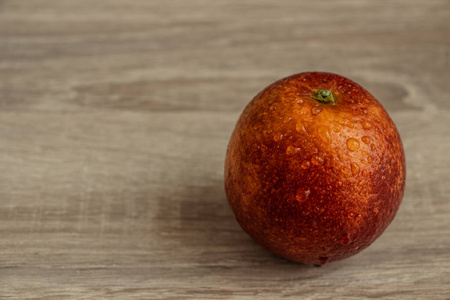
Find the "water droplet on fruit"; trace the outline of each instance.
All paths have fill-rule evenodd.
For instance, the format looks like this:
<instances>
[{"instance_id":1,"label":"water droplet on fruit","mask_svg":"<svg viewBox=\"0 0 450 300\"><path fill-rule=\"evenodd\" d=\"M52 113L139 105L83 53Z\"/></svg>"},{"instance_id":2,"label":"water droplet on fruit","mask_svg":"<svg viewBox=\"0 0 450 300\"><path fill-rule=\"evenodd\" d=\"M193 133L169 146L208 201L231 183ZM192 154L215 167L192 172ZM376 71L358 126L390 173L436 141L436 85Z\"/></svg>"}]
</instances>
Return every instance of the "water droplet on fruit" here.
<instances>
[{"instance_id":1,"label":"water droplet on fruit","mask_svg":"<svg viewBox=\"0 0 450 300\"><path fill-rule=\"evenodd\" d=\"M286 118L285 117L283 121L286 125L288 123L293 119L291 117L287 117Z\"/></svg>"},{"instance_id":2,"label":"water droplet on fruit","mask_svg":"<svg viewBox=\"0 0 450 300\"><path fill-rule=\"evenodd\" d=\"M296 195L296 199L298 202L302 202L306 200L308 197L310 193L310 190L306 190L306 191L301 188L297 190Z\"/></svg>"},{"instance_id":3,"label":"water droplet on fruit","mask_svg":"<svg viewBox=\"0 0 450 300\"><path fill-rule=\"evenodd\" d=\"M332 128L335 133L336 131L336 133L341 131L341 127L338 125L334 125Z\"/></svg>"},{"instance_id":4,"label":"water droplet on fruit","mask_svg":"<svg viewBox=\"0 0 450 300\"><path fill-rule=\"evenodd\" d=\"M299 149L300 148L295 148L294 146L290 145L289 145L286 150L286 154L288 155L292 155L296 153Z\"/></svg>"},{"instance_id":5,"label":"water droplet on fruit","mask_svg":"<svg viewBox=\"0 0 450 300\"><path fill-rule=\"evenodd\" d=\"M340 239L339 241L341 245L345 245L349 243L350 242L350 238L348 232L347 234L343 234Z\"/></svg>"},{"instance_id":6,"label":"water droplet on fruit","mask_svg":"<svg viewBox=\"0 0 450 300\"><path fill-rule=\"evenodd\" d=\"M366 136L364 136L363 135L362 140L365 144L369 144L370 142L370 137Z\"/></svg>"},{"instance_id":7,"label":"water droplet on fruit","mask_svg":"<svg viewBox=\"0 0 450 300\"><path fill-rule=\"evenodd\" d=\"M302 197L303 192L302 189L298 189L296 193L295 197L297 201L301 202L305 199Z\"/></svg>"},{"instance_id":8,"label":"water droplet on fruit","mask_svg":"<svg viewBox=\"0 0 450 300\"><path fill-rule=\"evenodd\" d=\"M310 162L308 161L303 161L301 165L301 168L306 169L308 169L310 166Z\"/></svg>"},{"instance_id":9,"label":"water droplet on fruit","mask_svg":"<svg viewBox=\"0 0 450 300\"><path fill-rule=\"evenodd\" d=\"M313 107L311 110L312 114L315 115L319 114L322 110L318 107Z\"/></svg>"},{"instance_id":10,"label":"water droplet on fruit","mask_svg":"<svg viewBox=\"0 0 450 300\"><path fill-rule=\"evenodd\" d=\"M321 265L323 265L327 263L329 259L329 257L319 257L319 261Z\"/></svg>"},{"instance_id":11,"label":"water droplet on fruit","mask_svg":"<svg viewBox=\"0 0 450 300\"><path fill-rule=\"evenodd\" d=\"M273 138L275 142L279 142L283 137L283 135L282 134L278 135L276 133Z\"/></svg>"},{"instance_id":12,"label":"water droplet on fruit","mask_svg":"<svg viewBox=\"0 0 450 300\"><path fill-rule=\"evenodd\" d=\"M296 101L298 104L302 104L305 102L301 99L297 99Z\"/></svg>"},{"instance_id":13,"label":"water droplet on fruit","mask_svg":"<svg viewBox=\"0 0 450 300\"><path fill-rule=\"evenodd\" d=\"M317 165L315 166L323 165L324 163L324 159L321 157L317 155L313 155L311 159L312 164Z\"/></svg>"},{"instance_id":14,"label":"water droplet on fruit","mask_svg":"<svg viewBox=\"0 0 450 300\"><path fill-rule=\"evenodd\" d=\"M306 129L303 124L299 123L297 123L296 126L296 130L297 132L302 133L306 132Z\"/></svg>"},{"instance_id":15,"label":"water droplet on fruit","mask_svg":"<svg viewBox=\"0 0 450 300\"><path fill-rule=\"evenodd\" d=\"M352 163L351 166L352 172L355 174L359 173L360 168L359 167L357 163Z\"/></svg>"},{"instance_id":16,"label":"water droplet on fruit","mask_svg":"<svg viewBox=\"0 0 450 300\"><path fill-rule=\"evenodd\" d=\"M358 150L360 146L360 142L357 139L353 138L349 138L347 141L347 147L350 151L354 151Z\"/></svg>"},{"instance_id":17,"label":"water droplet on fruit","mask_svg":"<svg viewBox=\"0 0 450 300\"><path fill-rule=\"evenodd\" d=\"M359 172L359 167L357 163L352 163L352 170L353 174L358 174Z\"/></svg>"},{"instance_id":18,"label":"water droplet on fruit","mask_svg":"<svg viewBox=\"0 0 450 300\"><path fill-rule=\"evenodd\" d=\"M276 110L276 106L274 105L273 104L270 108L270 110L273 110L271 111Z\"/></svg>"},{"instance_id":19,"label":"water droplet on fruit","mask_svg":"<svg viewBox=\"0 0 450 300\"><path fill-rule=\"evenodd\" d=\"M367 130L371 128L372 126L372 124L366 121L364 121L363 123L362 121L363 128Z\"/></svg>"},{"instance_id":20,"label":"water droplet on fruit","mask_svg":"<svg viewBox=\"0 0 450 300\"><path fill-rule=\"evenodd\" d=\"M330 136L328 130L329 129L325 126L319 126L318 129L318 133L322 140L326 142L329 142L330 140Z\"/></svg>"}]
</instances>

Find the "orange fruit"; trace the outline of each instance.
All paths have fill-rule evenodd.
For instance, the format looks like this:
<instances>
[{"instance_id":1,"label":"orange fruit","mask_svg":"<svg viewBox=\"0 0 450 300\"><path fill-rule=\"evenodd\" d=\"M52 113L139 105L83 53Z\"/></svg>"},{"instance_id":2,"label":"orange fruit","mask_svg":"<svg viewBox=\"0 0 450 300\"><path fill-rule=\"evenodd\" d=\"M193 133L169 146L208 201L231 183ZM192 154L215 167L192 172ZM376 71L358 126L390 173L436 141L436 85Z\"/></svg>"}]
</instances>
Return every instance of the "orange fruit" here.
<instances>
[{"instance_id":1,"label":"orange fruit","mask_svg":"<svg viewBox=\"0 0 450 300\"><path fill-rule=\"evenodd\" d=\"M355 82L336 74L312 72L297 74L277 81L260 92L247 106L240 117L230 139L225 162L225 188L229 203L240 225L254 240L276 254L293 261L308 264L323 264L343 259L355 254L367 247L382 234L394 217L402 200L405 186L405 159L402 143L396 127L381 104L367 91Z\"/></svg>"}]
</instances>

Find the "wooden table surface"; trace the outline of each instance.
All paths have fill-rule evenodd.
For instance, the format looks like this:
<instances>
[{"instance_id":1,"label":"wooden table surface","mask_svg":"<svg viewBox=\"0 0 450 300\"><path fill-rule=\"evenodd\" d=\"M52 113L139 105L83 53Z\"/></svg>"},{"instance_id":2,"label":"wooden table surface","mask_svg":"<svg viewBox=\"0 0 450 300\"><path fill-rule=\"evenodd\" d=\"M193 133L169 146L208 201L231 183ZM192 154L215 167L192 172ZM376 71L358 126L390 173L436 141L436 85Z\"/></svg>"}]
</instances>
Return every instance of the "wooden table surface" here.
<instances>
[{"instance_id":1,"label":"wooden table surface","mask_svg":"<svg viewBox=\"0 0 450 300\"><path fill-rule=\"evenodd\" d=\"M275 1L268 0L236 1L106 1L28 1L0 1L0 299L353 299L370 298L393 299L450 299L450 2L445 0L409 1ZM237 224L227 202L223 186L223 165L228 140L241 111L256 93L277 79L296 73L311 70L335 72L359 82L381 101L397 125L403 139L407 160L407 185L404 199L396 218L388 229L371 247L354 257L318 268L289 262L273 255L252 241Z\"/></svg>"}]
</instances>

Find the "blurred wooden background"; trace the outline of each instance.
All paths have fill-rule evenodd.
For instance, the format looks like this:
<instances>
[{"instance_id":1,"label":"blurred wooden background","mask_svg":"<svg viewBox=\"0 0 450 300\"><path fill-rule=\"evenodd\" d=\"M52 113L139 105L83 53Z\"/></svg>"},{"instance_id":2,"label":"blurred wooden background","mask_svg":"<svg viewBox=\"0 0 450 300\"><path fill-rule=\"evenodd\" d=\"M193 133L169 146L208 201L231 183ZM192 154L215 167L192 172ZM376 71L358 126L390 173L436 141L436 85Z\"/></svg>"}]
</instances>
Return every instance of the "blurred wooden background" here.
<instances>
[{"instance_id":1,"label":"blurred wooden background","mask_svg":"<svg viewBox=\"0 0 450 300\"><path fill-rule=\"evenodd\" d=\"M408 1L276 1L272 0L232 1L106 1L36 1L3 1L0 7L0 299L335 299L450 299L450 139L450 2L446 0ZM384 105L397 125L403 139L407 158L407 188L403 203L395 220L381 238L358 256L319 268L292 263L274 256L250 240L237 224L228 206L223 188L223 164L228 140L237 119L248 101L265 86L282 77L309 70L336 72L355 80L372 92Z\"/></svg>"}]
</instances>

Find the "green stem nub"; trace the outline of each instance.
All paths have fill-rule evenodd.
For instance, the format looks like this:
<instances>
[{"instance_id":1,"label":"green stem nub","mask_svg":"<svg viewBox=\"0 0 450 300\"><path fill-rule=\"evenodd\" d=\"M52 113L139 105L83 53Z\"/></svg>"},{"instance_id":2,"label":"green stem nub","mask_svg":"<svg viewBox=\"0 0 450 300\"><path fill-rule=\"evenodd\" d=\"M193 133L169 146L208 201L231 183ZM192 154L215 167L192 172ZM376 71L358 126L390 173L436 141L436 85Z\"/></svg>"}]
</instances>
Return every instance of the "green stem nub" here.
<instances>
[{"instance_id":1,"label":"green stem nub","mask_svg":"<svg viewBox=\"0 0 450 300\"><path fill-rule=\"evenodd\" d=\"M333 93L330 91L332 90L318 90L314 96L311 97L322 103L329 104L335 104L335 99Z\"/></svg>"}]
</instances>

